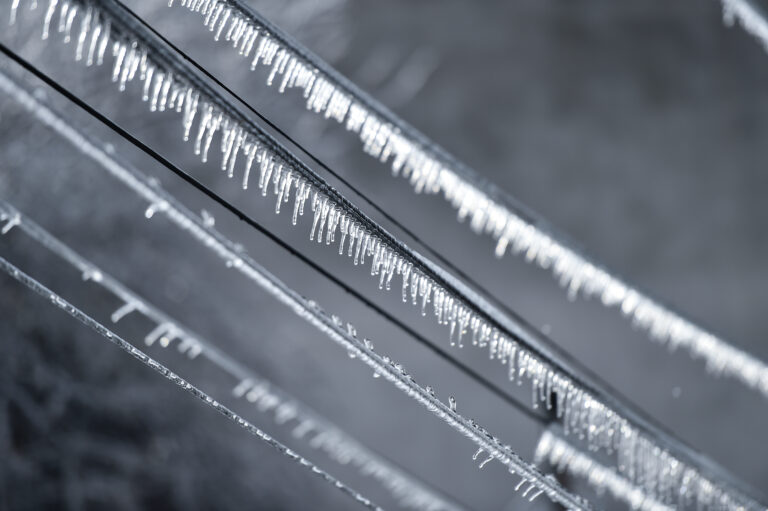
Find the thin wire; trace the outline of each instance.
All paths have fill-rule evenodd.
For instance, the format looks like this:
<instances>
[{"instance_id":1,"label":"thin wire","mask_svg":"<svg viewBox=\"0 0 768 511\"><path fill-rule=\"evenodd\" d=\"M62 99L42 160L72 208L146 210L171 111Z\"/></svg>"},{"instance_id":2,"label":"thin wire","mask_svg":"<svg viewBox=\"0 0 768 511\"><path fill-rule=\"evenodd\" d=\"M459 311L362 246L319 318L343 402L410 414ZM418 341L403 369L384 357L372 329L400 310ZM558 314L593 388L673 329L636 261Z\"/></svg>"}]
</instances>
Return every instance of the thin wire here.
<instances>
[{"instance_id":1,"label":"thin wire","mask_svg":"<svg viewBox=\"0 0 768 511\"><path fill-rule=\"evenodd\" d=\"M0 269L19 282L64 311L72 317L93 330L110 342L128 353L138 360L195 397L253 435L266 443L291 460L297 463L329 484L367 508L374 510L382 509L360 494L275 439L233 411L147 355L143 352L79 309L0 256Z\"/></svg>"},{"instance_id":2,"label":"thin wire","mask_svg":"<svg viewBox=\"0 0 768 511\"><path fill-rule=\"evenodd\" d=\"M599 396L598 403L607 408L609 414L616 413L611 410L624 410L618 412L618 417L634 422L635 426L650 433L656 443L661 443L662 447L676 451L710 474L716 473L719 480L730 481L730 487L739 487L732 477L727 475L710 461L683 444L636 411L616 399L614 393L605 390L595 392L597 378L576 364L572 358L553 345L537 331L533 330L522 320L505 317L490 304L464 284L398 242L394 239L393 246L399 247L419 267L426 268L425 273L450 289L460 298L467 303L471 303L477 314L484 317L530 349L535 356L553 363L556 369L566 374L566 378L573 382L581 392L586 392L585 399L593 400L592 395ZM360 217L366 226L387 239L393 239L385 231L324 183L320 177L315 175L314 183L320 182L319 189L331 196L338 198L338 203ZM210 97L225 103L223 107L229 114L233 111L231 106L215 94L210 92ZM290 161L296 160L283 148L275 153ZM179 65L175 62L170 65L174 73L184 74ZM209 90L193 77L192 81L203 90ZM234 118L243 119L242 115L234 111ZM270 137L270 143L276 143ZM137 36L131 32L131 37ZM246 118L243 122L249 123Z\"/></svg>"},{"instance_id":3,"label":"thin wire","mask_svg":"<svg viewBox=\"0 0 768 511\"><path fill-rule=\"evenodd\" d=\"M0 51L62 95L145 153L169 170L222 206L242 221L259 232L349 294L382 317L394 324L405 333L501 399L531 419L541 424L546 423L551 419L532 410L518 401L500 387L472 368L457 359L438 345L416 331L394 315L390 313L297 250L244 212L224 199L185 171L178 167L77 96L69 91L47 75L0 42Z\"/></svg>"},{"instance_id":4,"label":"thin wire","mask_svg":"<svg viewBox=\"0 0 768 511\"><path fill-rule=\"evenodd\" d=\"M123 48L134 43L140 43L163 61L164 71L181 77L205 96L230 120L245 126L276 155L302 175L321 193L332 200L347 213L357 218L361 225L399 252L399 256L410 263L437 286L441 286L456 298L473 313L499 331L517 341L528 350L523 361L542 371L542 378L532 379L533 389L549 380L544 373L548 372L559 378L565 376L566 386L573 385L578 389L577 407L590 402L603 409L607 422L618 417L649 438L641 438L642 442L649 442L660 448L658 461L662 464L670 458L668 451L675 452L684 459L683 463L697 466L702 472L723 482L717 489L726 493L733 492L735 500L753 501L747 496L755 490L744 490L745 485L727 473L713 462L679 440L645 414L630 405L596 375L581 365L571 356L515 314L504 314L484 297L428 259L408 248L341 195L319 176L300 161L288 150L251 121L244 114L211 88L175 54L159 47L156 39L127 15L121 4L108 0L104 0L97 5L113 18L112 31L124 39ZM620 437L617 429L608 428L609 436ZM580 416L593 417L588 406ZM702 475L701 488L711 483ZM584 419L584 429L591 419ZM681 461L671 457L677 464ZM589 429L597 426L590 424Z\"/></svg>"},{"instance_id":5,"label":"thin wire","mask_svg":"<svg viewBox=\"0 0 768 511\"><path fill-rule=\"evenodd\" d=\"M465 303L478 315L525 346L535 355L552 363L555 368L567 375L581 388L600 398L602 402L615 410L624 410L620 415L643 425L644 429L658 432L662 431L660 427L651 425L651 420L616 398L618 394L602 381L594 374L577 363L575 359L518 316L514 314L505 315L479 294L432 262L409 248L368 217L269 135L251 121L219 94L212 89L175 55L160 47L150 34L126 13L122 5L115 1L105 0L97 4L114 19L111 27L112 33L121 33L128 39L138 41L159 56L173 73L183 77L215 103L232 118L256 131L262 142L274 148L275 153L299 170L323 193L330 197L345 210L356 216L363 225L395 247L402 255L436 283L442 286ZM182 177L192 183L212 198L218 197L182 170L177 169ZM677 449L692 451L677 440L671 441L671 433L665 432L666 446L677 442ZM237 210L227 203L221 203L233 212ZM121 27L116 23L121 22L127 26ZM705 466L705 460L697 464Z\"/></svg>"},{"instance_id":6,"label":"thin wire","mask_svg":"<svg viewBox=\"0 0 768 511\"><path fill-rule=\"evenodd\" d=\"M190 357L195 357L199 353L224 372L239 382L233 392L238 397L245 395L247 391L265 384L271 388L266 393L277 397L283 404L291 406L296 419L303 424L311 422L311 429L317 431L316 439L326 437L332 440L330 448L335 448L336 457L349 456L353 459L341 463L352 461L359 466L361 473L381 480L382 484L404 503L427 511L469 509L467 505L445 502L456 498L438 495L437 491L384 456L365 447L350 435L306 405L251 369L246 367L232 357L129 289L119 281L76 252L6 201L0 200L0 220L12 220L15 227L53 253L125 304L116 310L112 317L112 322L116 323L129 313L137 311L164 329L152 331L145 341L154 345L155 336L166 335L166 342L160 344L167 348L174 339L179 339L179 351L188 351ZM269 408L280 409L279 402ZM284 425L290 418L279 421ZM266 408L258 407L260 411L267 412ZM335 452L328 451L332 458Z\"/></svg>"}]
</instances>

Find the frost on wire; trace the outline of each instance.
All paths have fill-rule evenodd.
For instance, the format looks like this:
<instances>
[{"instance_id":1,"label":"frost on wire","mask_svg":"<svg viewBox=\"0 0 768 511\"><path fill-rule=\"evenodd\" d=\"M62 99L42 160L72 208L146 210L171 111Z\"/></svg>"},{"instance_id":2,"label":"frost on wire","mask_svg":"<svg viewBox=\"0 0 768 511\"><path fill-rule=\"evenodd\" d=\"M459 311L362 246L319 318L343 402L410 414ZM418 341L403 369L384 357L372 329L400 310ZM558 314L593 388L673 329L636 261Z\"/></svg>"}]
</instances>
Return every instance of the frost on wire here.
<instances>
[{"instance_id":1,"label":"frost on wire","mask_svg":"<svg viewBox=\"0 0 768 511\"><path fill-rule=\"evenodd\" d=\"M308 199L313 215L310 238L326 244L338 243L338 252L359 265L369 258L371 275L378 279L380 288L389 289L395 274L399 276L403 300L420 308L425 316L430 308L437 322L449 328L451 345L463 346L464 338L474 346L488 349L490 358L507 365L510 379L531 384L533 406L552 406L551 394L555 396L558 417L567 431L587 441L591 449L601 449L617 454L618 470L633 483L652 481L651 491L670 486L685 503L707 509L765 509L739 491L715 483L650 439L629 421L593 396L570 377L522 346L492 324L477 310L442 286L408 258L407 247L390 245L356 217L355 210L345 208L283 158L274 148L260 142L251 131L224 112L199 90L157 63L136 40L116 35L111 29L112 21L100 9L89 3L49 0L43 23L43 34L46 38L54 25L65 41L72 41L71 27L79 26L75 49L75 60L85 60L86 65L101 64L110 54L114 59L112 78L123 91L130 80L142 82L142 97L152 111L174 110L181 113L184 138L193 141L195 152L205 160L216 134L220 132L221 169L233 178L235 174L235 161L241 151L245 156L242 168L243 184L247 186L252 165L258 167L258 187L262 195L272 194L276 199L276 212L293 197L293 225L303 213ZM202 228L182 215L180 224L227 261L229 265L242 271L270 292L279 287L263 276L255 263L245 264L247 257L209 241ZM160 210L171 218L179 214L166 199L152 200L146 216ZM303 317L307 317L307 310L288 299L287 304ZM270 51L264 64L271 65L279 51ZM658 493L653 498L665 499L665 495ZM196 136L191 136L197 118ZM325 331L315 320L308 320Z\"/></svg>"},{"instance_id":2,"label":"frost on wire","mask_svg":"<svg viewBox=\"0 0 768 511\"><path fill-rule=\"evenodd\" d=\"M330 485L336 488L352 498L364 507L378 511L382 509L366 498L278 441L204 392L114 333L102 324L74 306L30 276L20 270L0 256L0 269L16 280L44 298L48 298L53 305L61 309L74 318L155 371L171 382L177 385L239 426L277 450L286 457L307 469Z\"/></svg>"},{"instance_id":3,"label":"frost on wire","mask_svg":"<svg viewBox=\"0 0 768 511\"><path fill-rule=\"evenodd\" d=\"M589 456L583 453L561 438L555 435L548 430L544 430L541 436L534 455L535 463L540 464L546 462L554 467L560 473L565 473L573 477L586 480L601 495L607 491L615 498L625 503L634 511L674 511L674 507L663 504L649 497L642 487L635 486L611 469L599 463Z\"/></svg>"},{"instance_id":4,"label":"frost on wire","mask_svg":"<svg viewBox=\"0 0 768 511\"><path fill-rule=\"evenodd\" d=\"M368 339L358 340L354 327L342 323L337 317L327 315L316 303L297 294L242 252L240 247L214 230L210 218L199 218L179 203L156 183L136 170L118 163L115 159L39 101L7 79L0 79L0 89L9 94L37 118L57 132L85 155L101 165L103 169L127 186L149 204L144 216L151 219L155 213L160 213L223 261L228 268L232 268L263 289L345 349L351 355L374 369L374 377L383 377L487 453L482 466L494 459L506 466L511 474L517 474L520 478L517 489L523 488L527 498L533 500L542 494L571 510L590 509L587 502L565 490L554 478L542 474L472 420L457 413L455 400L451 396L448 406L438 400L430 387L421 388L401 365L373 351L373 345ZM10 214L5 221L16 226L22 221L20 215ZM164 332L153 334L162 340Z\"/></svg>"},{"instance_id":5,"label":"frost on wire","mask_svg":"<svg viewBox=\"0 0 768 511\"><path fill-rule=\"evenodd\" d=\"M737 20L740 23L744 30L756 38L761 44L766 51L768 51L768 22L765 17L763 12L759 10L751 0L721 0L723 8L723 19L725 24L729 26L733 26Z\"/></svg>"},{"instance_id":6,"label":"frost on wire","mask_svg":"<svg viewBox=\"0 0 768 511\"><path fill-rule=\"evenodd\" d=\"M559 239L515 212L477 179L462 171L463 165L433 147L400 120L358 97L344 86L338 77L319 69L305 56L309 52L293 44L289 45L263 25L261 20L247 13L232 0L181 0L179 5L203 16L204 24L217 40L224 38L242 56L250 61L251 71L260 65L270 68L266 85L276 84L280 93L292 88L302 90L307 109L337 121L359 137L365 152L383 162L389 161L394 176L401 175L408 180L416 193L440 194L457 210L459 222L468 220L473 231L490 235L496 242L495 256L501 257L508 251L521 255L529 262L551 271L572 299L580 294L587 298L597 297L604 306L617 308L637 327L647 331L651 339L668 346L672 350L679 348L687 349L693 357L703 359L710 373L732 377L768 397L768 365L681 316L570 247ZM745 28L768 46L768 24L747 0L723 0L726 21L737 18Z\"/></svg>"},{"instance_id":7,"label":"frost on wire","mask_svg":"<svg viewBox=\"0 0 768 511\"><path fill-rule=\"evenodd\" d=\"M175 346L179 352L193 358L202 356L238 382L231 392L235 397L246 401L263 414L271 414L275 423L291 431L295 438L304 440L310 447L323 452L331 459L341 464L354 466L362 475L375 479L389 492L402 508L427 511L460 511L461 507L440 497L411 475L404 472L365 447L347 433L271 382L243 366L234 359L129 289L120 282L77 253L17 210L13 205L0 200L0 222L5 222L2 235L16 226L30 237L68 263L82 274L84 280L90 280L124 303L114 311L110 319L115 324L131 313L140 313L157 325L143 338L146 346L157 344L163 348Z\"/></svg>"}]
</instances>

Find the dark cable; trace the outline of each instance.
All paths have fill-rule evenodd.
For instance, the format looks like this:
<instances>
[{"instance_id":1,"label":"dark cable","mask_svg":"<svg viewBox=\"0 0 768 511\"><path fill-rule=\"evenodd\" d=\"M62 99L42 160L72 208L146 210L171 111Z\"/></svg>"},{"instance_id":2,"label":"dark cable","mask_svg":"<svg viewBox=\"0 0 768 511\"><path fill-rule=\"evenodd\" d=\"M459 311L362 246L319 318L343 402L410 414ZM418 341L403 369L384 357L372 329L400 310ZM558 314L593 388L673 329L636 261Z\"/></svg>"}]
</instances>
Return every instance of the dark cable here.
<instances>
[{"instance_id":1,"label":"dark cable","mask_svg":"<svg viewBox=\"0 0 768 511\"><path fill-rule=\"evenodd\" d=\"M452 357L449 353L346 284L313 261L299 252L277 236L183 170L178 167L77 96L66 89L49 76L4 45L0 42L0 51L93 117L98 120L172 172L232 213L240 220L261 233L348 293L387 320L393 323L410 336L469 377L533 420L541 424L546 424L551 419L535 412L518 401L495 384L470 367Z\"/></svg>"},{"instance_id":2,"label":"dark cable","mask_svg":"<svg viewBox=\"0 0 768 511\"><path fill-rule=\"evenodd\" d=\"M407 227L395 218L333 169L258 110L191 57L145 21L120 0L115 0L123 7L127 14L136 20L188 63L226 92L252 113L296 147L319 166L335 178L372 208L423 248L434 258L482 293L498 307L511 314L511 309L483 286L433 248Z\"/></svg>"}]
</instances>

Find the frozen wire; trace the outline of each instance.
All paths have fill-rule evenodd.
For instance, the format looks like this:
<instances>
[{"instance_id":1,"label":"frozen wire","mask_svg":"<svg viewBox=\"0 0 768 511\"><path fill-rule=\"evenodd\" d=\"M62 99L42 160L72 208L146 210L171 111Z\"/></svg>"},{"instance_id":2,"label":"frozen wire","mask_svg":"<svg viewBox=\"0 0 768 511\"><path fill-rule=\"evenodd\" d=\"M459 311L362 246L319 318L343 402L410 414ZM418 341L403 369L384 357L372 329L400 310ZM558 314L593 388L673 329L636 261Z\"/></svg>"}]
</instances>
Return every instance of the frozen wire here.
<instances>
[{"instance_id":1,"label":"frozen wire","mask_svg":"<svg viewBox=\"0 0 768 511\"><path fill-rule=\"evenodd\" d=\"M17 228L68 263L88 279L109 292L123 303L110 317L115 324L129 314L136 312L150 319L156 326L144 339L148 346L158 344L165 349L175 343L179 352L186 353L191 359L201 355L238 382L232 391L235 397L245 399L262 413L274 411L274 421L284 427L292 425L294 437L305 439L311 447L323 451L332 459L343 464L353 464L361 474L374 478L388 490L402 507L428 511L458 511L464 507L440 496L412 475L405 472L362 445L347 433L277 386L240 363L129 289L120 282L80 255L23 214L10 203L0 200L0 221Z\"/></svg>"},{"instance_id":2,"label":"frozen wire","mask_svg":"<svg viewBox=\"0 0 768 511\"><path fill-rule=\"evenodd\" d=\"M626 479L617 474L614 470L601 464L591 457L577 449L563 439L558 437L547 429L543 431L536 449L534 457L536 464L542 464L546 462L554 467L558 472L567 474L578 479L584 479L595 489L598 494L603 494L607 490L615 498L625 503L634 511L672 511L676 508L661 503L648 496L642 487L635 486Z\"/></svg>"},{"instance_id":3,"label":"frozen wire","mask_svg":"<svg viewBox=\"0 0 768 511\"><path fill-rule=\"evenodd\" d=\"M738 22L746 32L755 37L761 44L766 51L768 51L768 21L766 18L764 10L757 6L753 0L721 0L723 11L723 19L726 25L731 26Z\"/></svg>"},{"instance_id":4,"label":"frozen wire","mask_svg":"<svg viewBox=\"0 0 768 511\"><path fill-rule=\"evenodd\" d=\"M22 284L39 295L50 300L52 304L58 307L74 318L95 331L109 341L130 354L135 358L194 396L215 410L253 435L266 443L288 458L309 470L329 484L352 498L364 507L375 510L381 509L366 498L267 434L245 419L217 401L201 390L165 367L85 313L74 306L30 276L23 272L4 258L0 256L0 269Z\"/></svg>"},{"instance_id":5,"label":"frozen wire","mask_svg":"<svg viewBox=\"0 0 768 511\"><path fill-rule=\"evenodd\" d=\"M410 327L397 317L384 309L342 281L316 262L294 249L284 241L189 175L87 104L30 64L0 44L0 51L6 54L43 81L163 165L177 175L231 212L241 220L264 235L303 262L410 336L514 408L536 422L547 423L551 418L533 410L503 390L496 384L475 370L453 357L440 347ZM31 113L55 130L78 149L82 140L88 141L88 137L77 131L59 116L32 97L0 72L0 86L4 89ZM90 147L98 147L103 144L96 142L88 142ZM154 213L154 208L148 208L149 217Z\"/></svg>"},{"instance_id":6,"label":"frozen wire","mask_svg":"<svg viewBox=\"0 0 768 511\"><path fill-rule=\"evenodd\" d=\"M567 430L587 438L591 448L619 452L619 469L632 480L657 480L662 477L671 477L679 492L697 504L707 507L711 501L709 489L715 479L718 502L727 509L763 509L737 482L708 460L664 432L621 402L563 353L517 317L503 314L457 279L397 241L337 193L266 134L262 134L258 142L268 144L271 152L266 165L262 159L261 190L266 194L276 158L292 162L288 175L294 170L303 172L301 186L295 190L294 214L303 213L303 203L313 193L314 220L310 235L322 242L324 226L326 244L334 243L336 232L340 228L340 248L344 248L344 238L350 234L349 256L363 261L366 255L372 258L371 273L379 277L380 286L388 285L396 270L402 280L404 297L421 306L424 313L430 302L438 322L451 328L452 338L455 330L460 347L462 335L471 330L473 346L488 348L490 356L508 365L510 379L530 381L534 408L543 402L550 408L552 393L557 396L557 413ZM85 19L90 18L90 24L82 23L80 41L92 33L93 46L100 49L95 58L97 64L103 57L103 48L112 45L115 59L113 77L122 86L135 76L144 81L145 90L153 89L150 110L161 109L168 98L173 106L174 90L177 98L195 98L185 102L184 126L189 129L199 106L204 112L197 138L202 147L207 147L215 133L223 126L222 149L224 163L231 155L232 130L245 126L261 132L225 101L196 80L193 73L150 42L151 36L143 28L121 18L106 15L88 3ZM276 210L286 198L280 179L273 179L274 192L278 199ZM99 8L121 9L109 0L99 3ZM168 68L158 67L152 57L162 60ZM60 26L66 40L68 36L66 25ZM282 172L278 164L276 176Z\"/></svg>"},{"instance_id":7,"label":"frozen wire","mask_svg":"<svg viewBox=\"0 0 768 511\"><path fill-rule=\"evenodd\" d=\"M356 339L354 327L342 324L339 319L328 315L314 301L308 300L289 288L243 252L241 248L223 236L210 225L180 204L157 184L153 183L133 169L125 168L81 135L67 127L65 122L46 109L39 115L47 124L68 131L68 139L79 145L82 152L101 164L105 170L128 186L150 204L144 215L148 218L161 214L223 260L226 266L239 272L329 337L358 359L373 369L375 374L387 380L486 452L487 457L483 464L493 459L506 466L512 474L517 474L527 486L532 486L537 489L528 496L530 500L542 494L570 509L590 509L587 502L567 491L551 477L542 474L472 420L457 413L454 399L449 407L437 399L432 391L420 387L405 371L402 366L374 352L371 341ZM27 107L36 107L39 103L22 90L7 88ZM1 88L11 82L0 79ZM14 222L14 216L7 221Z\"/></svg>"},{"instance_id":8,"label":"frozen wire","mask_svg":"<svg viewBox=\"0 0 768 511\"><path fill-rule=\"evenodd\" d=\"M417 243L437 261L491 300L499 308L509 311L508 307L494 296L469 275L452 263L438 251L434 249L411 230L408 226L404 225L373 200L358 189L354 185L324 162L261 112L254 107L185 52L179 48L120 1L127 15L148 30L166 46L200 73L236 100L239 104L257 117L298 149L321 168L336 179L384 218Z\"/></svg>"},{"instance_id":9,"label":"frozen wire","mask_svg":"<svg viewBox=\"0 0 768 511\"><path fill-rule=\"evenodd\" d=\"M179 5L201 15L205 25L217 40L224 37L242 57L249 59L252 71L260 64L270 69L266 85L276 85L280 93L292 88L302 90L308 109L336 121L358 135L365 151L382 162L390 161L393 174L408 178L416 193L440 194L457 210L459 221L467 220L473 232L489 234L496 242L496 257L502 257L507 251L522 255L526 261L552 271L572 299L579 295L598 298L604 306L616 308L635 325L646 331L652 339L669 347L687 349L694 358L703 359L710 373L731 377L768 397L768 365L678 313L585 255L533 213L453 157L366 94L289 36L239 0L181 0ZM768 24L760 11L749 0L722 0L726 22L737 20L768 47Z\"/></svg>"}]
</instances>

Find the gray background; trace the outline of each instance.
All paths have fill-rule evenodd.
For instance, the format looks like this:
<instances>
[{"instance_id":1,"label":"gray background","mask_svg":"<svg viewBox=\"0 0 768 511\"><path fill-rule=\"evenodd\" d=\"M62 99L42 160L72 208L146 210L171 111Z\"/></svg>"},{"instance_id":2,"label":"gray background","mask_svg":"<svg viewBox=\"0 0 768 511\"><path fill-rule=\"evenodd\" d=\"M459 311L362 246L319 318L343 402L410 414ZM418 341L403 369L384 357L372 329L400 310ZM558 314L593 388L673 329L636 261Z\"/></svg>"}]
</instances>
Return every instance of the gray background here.
<instances>
[{"instance_id":1,"label":"gray background","mask_svg":"<svg viewBox=\"0 0 768 511\"><path fill-rule=\"evenodd\" d=\"M762 359L768 359L765 312L768 250L765 161L768 150L768 54L741 30L723 27L717 1L459 2L252 0L252 4L447 149L541 214L609 266ZM0 278L0 450L0 505L10 509L182 509L352 509L355 505L142 367L6 277ZM146 222L140 200L34 121L7 97L0 104L0 196L158 305L402 465L474 509L548 509L544 498L529 506L513 495L516 481L493 463L478 472L468 443L265 295L236 276L160 217ZM435 196L415 199L406 182L390 178L385 167L364 156L352 136L303 111L297 95L264 90L264 70L253 73L222 44L215 45L194 15L151 2L131 1L139 13L449 259L538 327L545 328L556 342L670 430L759 490L768 482L765 441L768 419L765 399L733 382L712 378L685 353L669 353L593 302L569 302L550 276L512 257L494 260L492 243L456 223L451 209ZM79 127L114 144L119 154L158 179L192 209L211 211L219 227L288 283L358 327L380 351L403 363L419 382L433 385L440 396L455 395L461 409L530 460L540 428L360 305L65 102L48 95ZM272 202L227 180L215 161L201 165L182 141L177 115L148 113L139 103L136 84L119 96L105 69L93 72L73 63L71 45L39 42L39 14L23 12L17 25L3 30L0 38L304 252L419 330L447 346L445 334L398 301L398 291L379 293L373 280L307 239L311 218L291 229L287 213L275 218ZM102 320L119 305L16 231L0 240L0 253ZM392 504L380 488L304 446L242 403L231 403L277 436L385 506ZM218 396L226 397L232 382L204 366L155 349L149 351ZM504 386L505 371L467 348L454 354ZM118 333L139 341L152 325L133 317L117 326ZM607 498L601 508L623 508ZM528 392L510 389L526 401Z\"/></svg>"}]
</instances>

